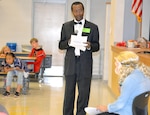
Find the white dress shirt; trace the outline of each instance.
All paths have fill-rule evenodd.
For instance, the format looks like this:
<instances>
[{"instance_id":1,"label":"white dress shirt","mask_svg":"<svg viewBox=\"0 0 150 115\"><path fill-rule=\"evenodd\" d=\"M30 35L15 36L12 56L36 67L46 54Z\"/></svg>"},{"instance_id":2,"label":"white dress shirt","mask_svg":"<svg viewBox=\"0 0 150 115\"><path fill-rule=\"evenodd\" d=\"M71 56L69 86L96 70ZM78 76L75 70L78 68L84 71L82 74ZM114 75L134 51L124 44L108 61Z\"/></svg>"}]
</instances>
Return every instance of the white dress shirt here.
<instances>
[{"instance_id":1,"label":"white dress shirt","mask_svg":"<svg viewBox=\"0 0 150 115\"><path fill-rule=\"evenodd\" d=\"M74 33L78 35L76 36L82 36L82 31L85 23L85 19L83 19L79 21L78 21L74 19L74 23L75 22L78 24L74 24ZM76 56L80 56L80 49L76 48L75 49L75 54ZM81 24L78 23L82 22L81 23Z\"/></svg>"}]
</instances>

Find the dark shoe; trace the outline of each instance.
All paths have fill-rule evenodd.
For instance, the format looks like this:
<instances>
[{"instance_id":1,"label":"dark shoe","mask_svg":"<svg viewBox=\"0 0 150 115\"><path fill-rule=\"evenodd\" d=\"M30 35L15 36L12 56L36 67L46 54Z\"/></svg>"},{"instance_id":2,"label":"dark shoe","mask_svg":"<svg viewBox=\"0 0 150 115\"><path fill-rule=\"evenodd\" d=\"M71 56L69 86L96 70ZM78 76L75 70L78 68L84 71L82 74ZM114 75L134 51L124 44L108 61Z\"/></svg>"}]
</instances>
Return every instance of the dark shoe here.
<instances>
[{"instance_id":1,"label":"dark shoe","mask_svg":"<svg viewBox=\"0 0 150 115\"><path fill-rule=\"evenodd\" d=\"M4 91L6 92L2 94L5 96L9 96L10 94L10 92L6 91Z\"/></svg>"},{"instance_id":2,"label":"dark shoe","mask_svg":"<svg viewBox=\"0 0 150 115\"><path fill-rule=\"evenodd\" d=\"M19 92L15 92L14 96L17 97L19 96Z\"/></svg>"}]
</instances>

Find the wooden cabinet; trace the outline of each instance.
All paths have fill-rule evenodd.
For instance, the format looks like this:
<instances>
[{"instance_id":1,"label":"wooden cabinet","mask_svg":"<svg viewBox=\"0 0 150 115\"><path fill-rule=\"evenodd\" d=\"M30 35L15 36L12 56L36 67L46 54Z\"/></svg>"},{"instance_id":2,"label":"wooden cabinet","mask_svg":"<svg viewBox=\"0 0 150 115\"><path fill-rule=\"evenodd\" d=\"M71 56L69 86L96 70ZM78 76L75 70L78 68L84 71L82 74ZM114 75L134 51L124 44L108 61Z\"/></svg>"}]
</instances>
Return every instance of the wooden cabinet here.
<instances>
[{"instance_id":1,"label":"wooden cabinet","mask_svg":"<svg viewBox=\"0 0 150 115\"><path fill-rule=\"evenodd\" d=\"M119 91L118 87L119 89L118 80L118 76L116 75L114 69L115 71L115 62L114 57L115 57L117 56L119 52L124 51L132 51L138 54L141 62L142 62L146 65L150 66L150 54L145 54L140 52L146 51L150 52L150 49L133 48L131 48L121 47L113 46L111 47L112 51L112 74L111 78L112 76L111 81L111 89L113 93L117 96L119 96ZM150 115L150 100L149 98L149 103L148 107L149 115Z\"/></svg>"}]
</instances>

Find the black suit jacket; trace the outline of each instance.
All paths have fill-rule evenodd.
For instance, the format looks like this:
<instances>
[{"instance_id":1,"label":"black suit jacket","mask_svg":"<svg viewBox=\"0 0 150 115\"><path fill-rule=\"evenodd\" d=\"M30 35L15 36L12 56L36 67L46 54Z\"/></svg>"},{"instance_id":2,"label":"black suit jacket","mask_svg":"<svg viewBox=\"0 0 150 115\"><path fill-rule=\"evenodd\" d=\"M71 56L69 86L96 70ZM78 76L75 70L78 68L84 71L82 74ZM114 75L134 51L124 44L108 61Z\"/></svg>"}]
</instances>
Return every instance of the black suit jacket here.
<instances>
[{"instance_id":1,"label":"black suit jacket","mask_svg":"<svg viewBox=\"0 0 150 115\"><path fill-rule=\"evenodd\" d=\"M100 46L99 43L99 33L97 25L94 24L86 20L85 19L85 23L83 28L88 28L90 29L90 33L88 32L82 32L82 36L88 36L87 42L88 40L91 44L91 49L89 50L86 49L86 51L81 51L80 56L80 61L81 65L80 70L81 76L90 77L92 76L92 64L93 66L92 52L98 51ZM63 50L66 49L65 64L65 69L64 74L68 76L68 75L72 75L75 74L75 66L76 60L74 51L75 49L74 47L70 47L68 44L68 41L74 33L74 20L67 22L63 24L61 32L61 39L59 43L59 49Z\"/></svg>"}]
</instances>

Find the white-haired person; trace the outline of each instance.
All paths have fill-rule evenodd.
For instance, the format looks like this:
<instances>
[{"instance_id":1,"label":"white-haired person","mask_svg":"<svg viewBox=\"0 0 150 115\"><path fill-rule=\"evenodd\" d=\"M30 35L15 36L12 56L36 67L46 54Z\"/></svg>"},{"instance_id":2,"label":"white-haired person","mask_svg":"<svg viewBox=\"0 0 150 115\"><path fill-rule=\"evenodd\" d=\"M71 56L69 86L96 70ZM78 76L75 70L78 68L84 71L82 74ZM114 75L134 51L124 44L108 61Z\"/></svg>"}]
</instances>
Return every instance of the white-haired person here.
<instances>
[{"instance_id":1,"label":"white-haired person","mask_svg":"<svg viewBox=\"0 0 150 115\"><path fill-rule=\"evenodd\" d=\"M144 64L139 61L139 57L136 53L129 51L123 51L122 53L121 51L117 57L115 57L115 63L116 69L115 67L115 72L120 78L119 82L120 88L120 95L117 99L117 100L112 103L107 105L108 106L100 105L96 108L102 112L103 113L97 114L99 115L132 115L132 104L135 97L147 91L150 91L150 68Z\"/></svg>"}]
</instances>

